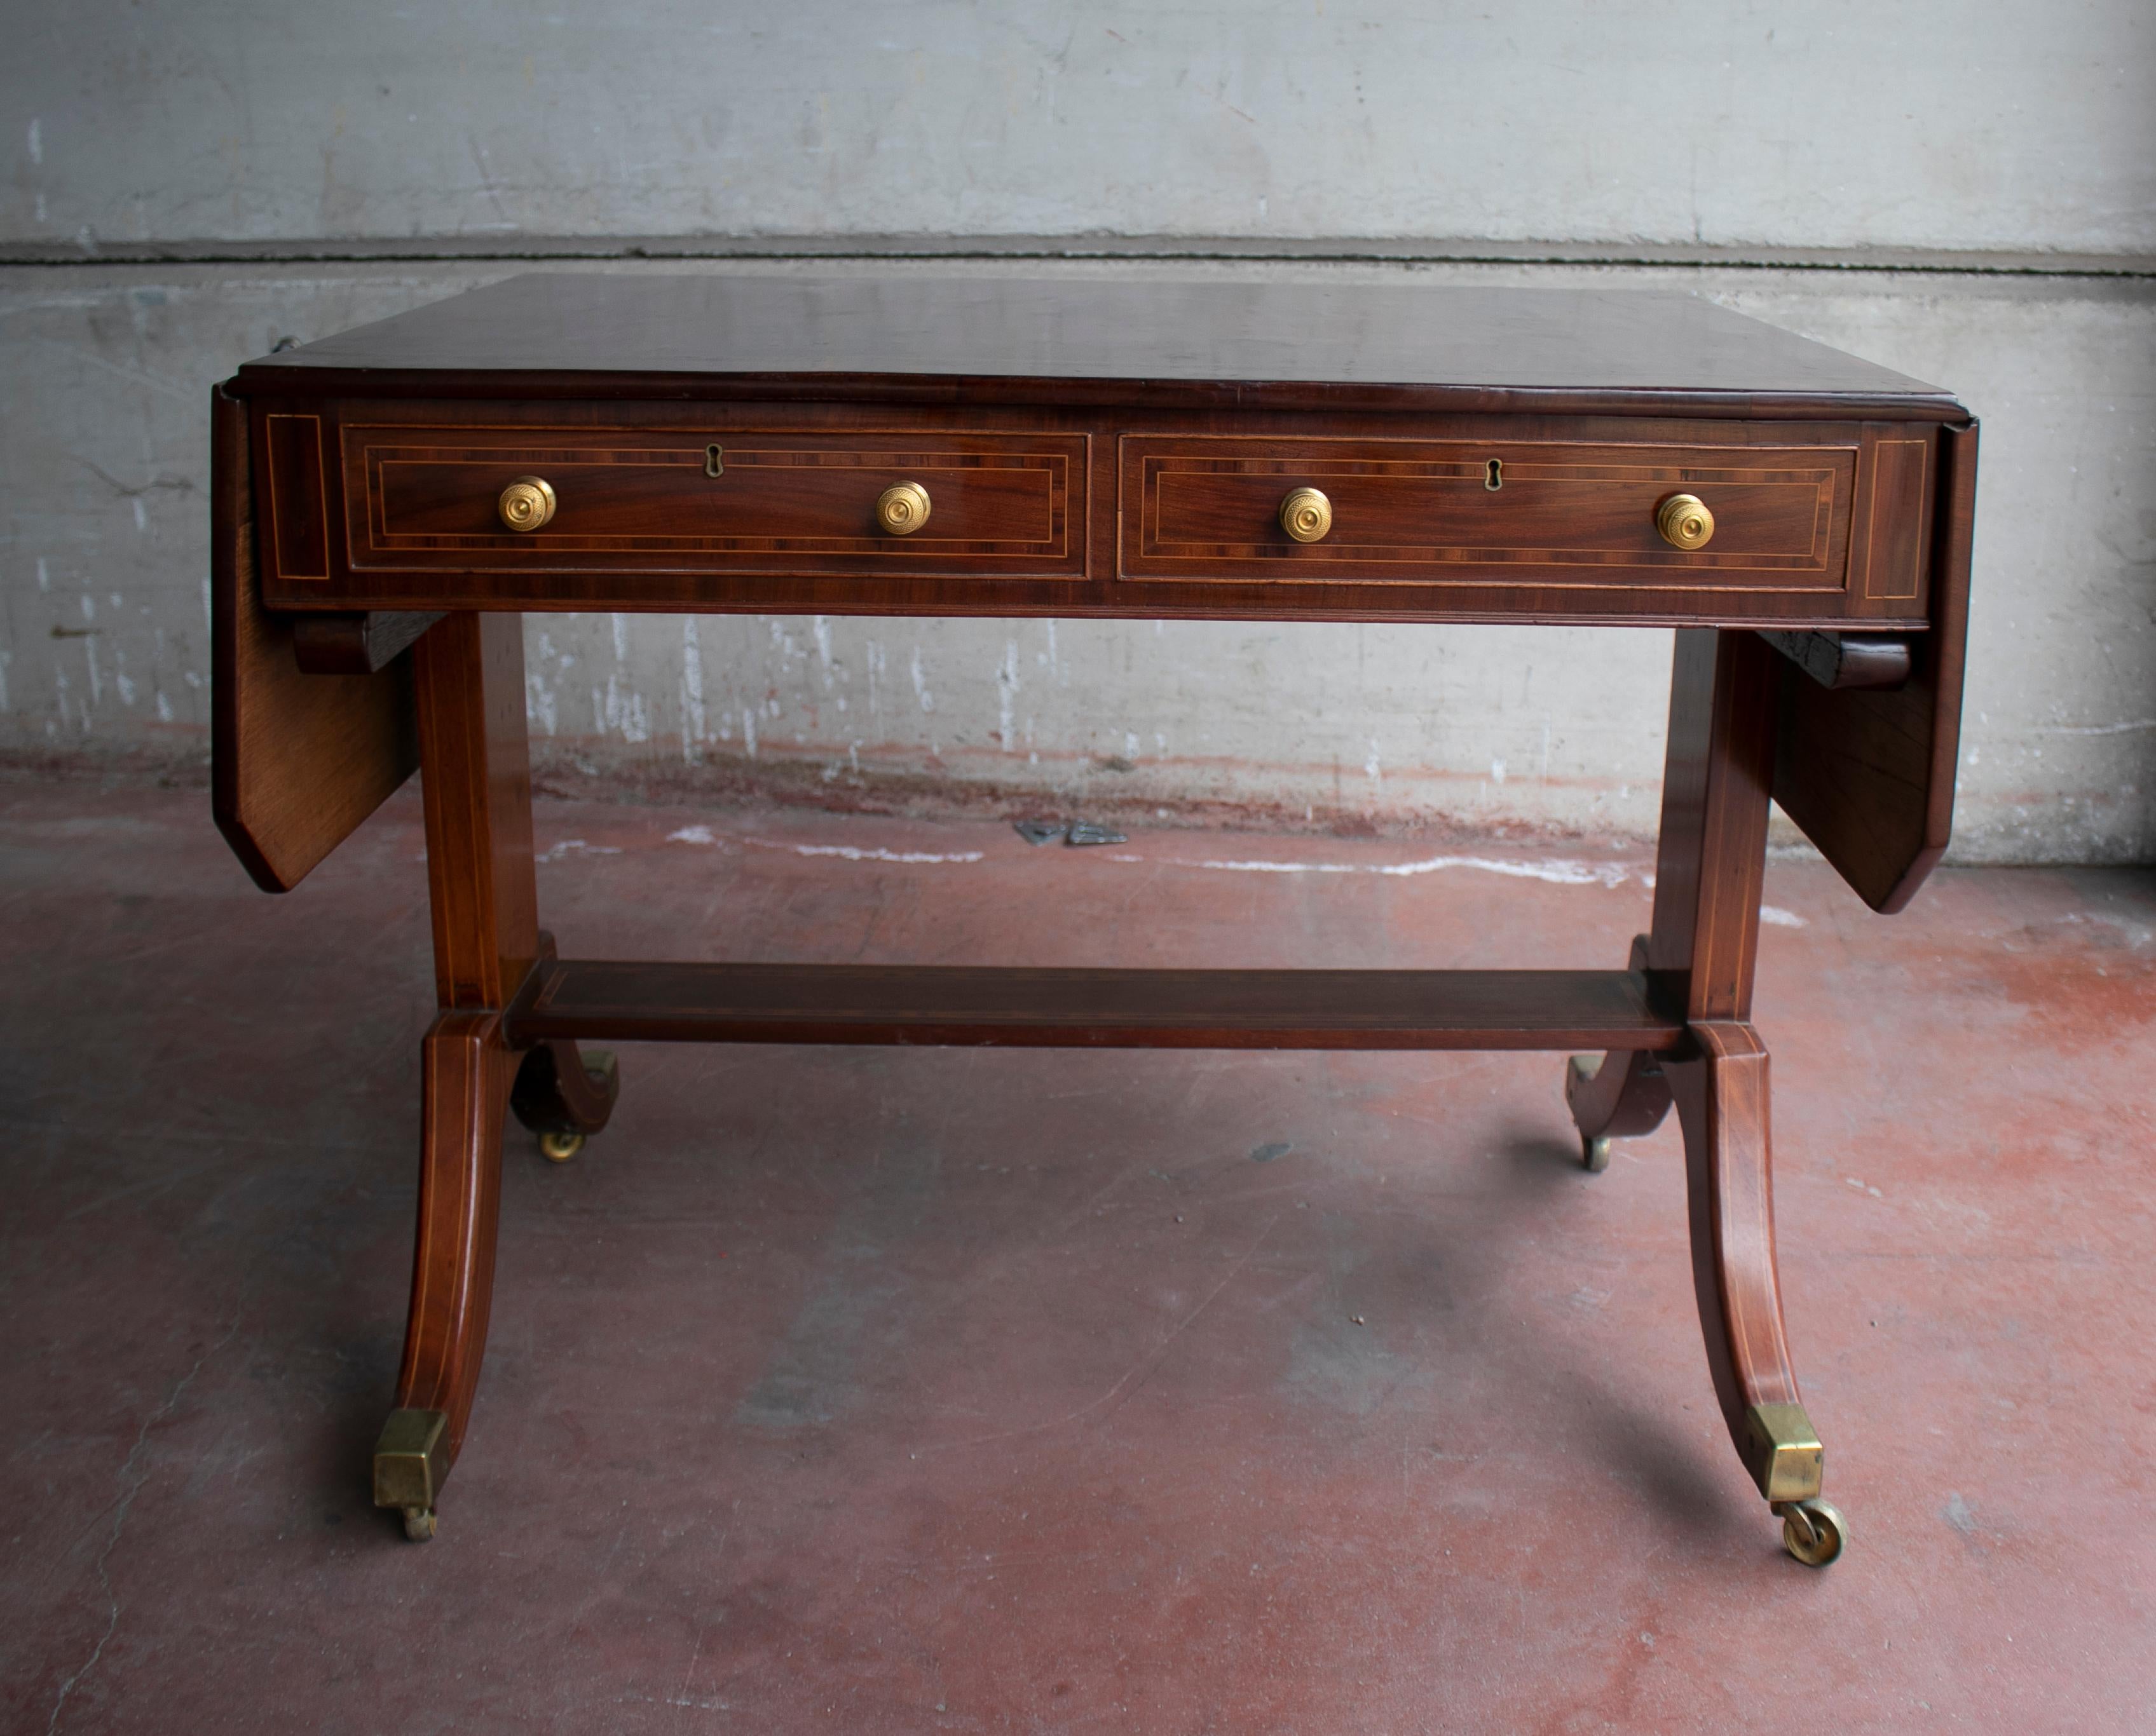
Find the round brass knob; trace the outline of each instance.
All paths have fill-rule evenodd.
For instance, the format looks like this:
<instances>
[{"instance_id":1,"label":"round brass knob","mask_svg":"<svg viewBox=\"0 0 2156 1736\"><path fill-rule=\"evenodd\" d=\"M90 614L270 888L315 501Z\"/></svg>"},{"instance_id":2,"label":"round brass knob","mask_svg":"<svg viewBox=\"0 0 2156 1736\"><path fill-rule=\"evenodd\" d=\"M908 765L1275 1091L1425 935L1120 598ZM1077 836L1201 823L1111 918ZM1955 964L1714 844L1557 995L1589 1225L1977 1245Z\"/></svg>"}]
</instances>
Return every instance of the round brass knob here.
<instances>
[{"instance_id":1,"label":"round brass knob","mask_svg":"<svg viewBox=\"0 0 2156 1736\"><path fill-rule=\"evenodd\" d=\"M1278 518L1282 529L1294 540L1306 544L1319 541L1328 534L1332 524L1332 508L1326 494L1313 487L1300 487L1288 493L1280 506Z\"/></svg>"},{"instance_id":2,"label":"round brass knob","mask_svg":"<svg viewBox=\"0 0 2156 1736\"><path fill-rule=\"evenodd\" d=\"M895 535L911 535L929 520L932 504L927 489L916 483L904 482L886 489L875 501L875 518L885 532Z\"/></svg>"},{"instance_id":3,"label":"round brass knob","mask_svg":"<svg viewBox=\"0 0 2156 1736\"><path fill-rule=\"evenodd\" d=\"M546 480L535 475L518 478L504 489L498 500L498 514L503 524L512 531L522 533L535 532L546 525L554 515L557 503L555 492Z\"/></svg>"},{"instance_id":4,"label":"round brass knob","mask_svg":"<svg viewBox=\"0 0 2156 1736\"><path fill-rule=\"evenodd\" d=\"M1716 525L1712 513L1699 498L1689 494L1676 494L1664 499L1656 509L1656 523L1660 534L1672 547L1690 551L1704 546L1712 536Z\"/></svg>"}]
</instances>

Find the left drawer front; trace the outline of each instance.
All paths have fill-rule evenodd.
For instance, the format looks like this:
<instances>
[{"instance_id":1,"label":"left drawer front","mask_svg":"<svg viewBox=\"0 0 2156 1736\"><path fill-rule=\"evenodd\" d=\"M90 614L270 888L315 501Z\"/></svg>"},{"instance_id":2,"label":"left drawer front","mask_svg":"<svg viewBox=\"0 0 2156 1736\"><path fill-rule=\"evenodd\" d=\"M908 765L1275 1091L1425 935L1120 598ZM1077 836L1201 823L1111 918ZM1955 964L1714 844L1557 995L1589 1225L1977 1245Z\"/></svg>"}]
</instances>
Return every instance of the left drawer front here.
<instances>
[{"instance_id":1,"label":"left drawer front","mask_svg":"<svg viewBox=\"0 0 2156 1736\"><path fill-rule=\"evenodd\" d=\"M354 571L436 571L778 572L1083 575L1086 474L1085 436L905 431L838 434L784 431L444 428L348 424L341 431L350 563ZM511 530L498 508L505 488L523 477L542 478L552 492L552 516L537 530ZM885 490L908 482L927 493L929 515L911 535L892 535L878 524L875 503Z\"/></svg>"}]
</instances>

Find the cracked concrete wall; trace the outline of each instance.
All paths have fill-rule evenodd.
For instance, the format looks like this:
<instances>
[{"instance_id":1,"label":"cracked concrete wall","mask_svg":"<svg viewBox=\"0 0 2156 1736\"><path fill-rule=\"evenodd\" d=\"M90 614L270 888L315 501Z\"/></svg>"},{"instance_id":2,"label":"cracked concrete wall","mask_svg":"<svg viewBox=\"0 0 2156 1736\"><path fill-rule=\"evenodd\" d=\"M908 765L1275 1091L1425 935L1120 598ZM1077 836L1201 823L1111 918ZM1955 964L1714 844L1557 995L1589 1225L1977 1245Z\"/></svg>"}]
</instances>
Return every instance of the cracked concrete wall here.
<instances>
[{"instance_id":1,"label":"cracked concrete wall","mask_svg":"<svg viewBox=\"0 0 2156 1736\"><path fill-rule=\"evenodd\" d=\"M2141 8L1842 8L1666 7L1652 29L1586 5L1480 16L1409 8L1089 10L1082 29L1045 8L801 7L752 23L629 0L600 29L478 5L449 15L90 3L64 13L13 7L0 92L0 746L18 755L200 757L207 733L207 408L209 385L284 335L311 339L525 269L506 255L572 235L603 255L634 234L850 234L1105 231L1173 236L1458 235L1706 244L1703 266L1165 260L592 262L570 269L1213 274L1685 288L1956 390L1986 421L1958 856L1965 861L2156 858L2156 277L2150 21ZM1178 817L1645 832L1655 821L1668 635L1645 631L640 617L533 618L528 627L531 720L547 764L639 784L899 791L906 799L1157 807ZM2025 269L1760 269L1751 243L1820 248L2082 249L2108 259ZM306 259L370 236L413 257L388 264ZM178 259L128 263L95 251L121 240L167 243ZM184 264L234 243L280 243L254 264ZM451 258L475 236L505 258Z\"/></svg>"},{"instance_id":2,"label":"cracked concrete wall","mask_svg":"<svg viewBox=\"0 0 2156 1736\"><path fill-rule=\"evenodd\" d=\"M2156 108L2148 79L2153 21L2142 0L2087 0L2057 8L1974 0L1667 0L1661 5L1353 3L983 5L946 0L897 7L836 0L732 8L671 0L541 9L492 1L398 8L314 0L8 0L0 105L10 119L0 238L126 240L375 236L998 233L1440 237L2145 252L2156 193Z\"/></svg>"}]
</instances>

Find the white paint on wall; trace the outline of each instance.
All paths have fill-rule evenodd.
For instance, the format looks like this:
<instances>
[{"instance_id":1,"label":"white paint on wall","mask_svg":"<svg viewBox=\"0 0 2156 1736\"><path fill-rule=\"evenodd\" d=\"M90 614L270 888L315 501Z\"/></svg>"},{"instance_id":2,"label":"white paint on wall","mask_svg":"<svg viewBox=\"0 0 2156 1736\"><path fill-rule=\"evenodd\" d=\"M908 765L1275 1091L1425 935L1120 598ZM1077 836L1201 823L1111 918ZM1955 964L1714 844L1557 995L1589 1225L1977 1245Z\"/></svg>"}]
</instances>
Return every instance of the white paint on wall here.
<instances>
[{"instance_id":1,"label":"white paint on wall","mask_svg":"<svg viewBox=\"0 0 2156 1736\"><path fill-rule=\"evenodd\" d=\"M1001 750L1007 755L1014 750L1014 718L1016 696L1019 687L1017 641L1014 638L1006 641L1004 658L995 672L999 714L997 736Z\"/></svg>"},{"instance_id":2,"label":"white paint on wall","mask_svg":"<svg viewBox=\"0 0 2156 1736\"><path fill-rule=\"evenodd\" d=\"M685 760L691 766L701 762L701 745L708 739L708 725L704 701L704 674L701 648L698 617L688 615L680 617L682 637L682 673L681 681L683 717L681 743Z\"/></svg>"}]
</instances>

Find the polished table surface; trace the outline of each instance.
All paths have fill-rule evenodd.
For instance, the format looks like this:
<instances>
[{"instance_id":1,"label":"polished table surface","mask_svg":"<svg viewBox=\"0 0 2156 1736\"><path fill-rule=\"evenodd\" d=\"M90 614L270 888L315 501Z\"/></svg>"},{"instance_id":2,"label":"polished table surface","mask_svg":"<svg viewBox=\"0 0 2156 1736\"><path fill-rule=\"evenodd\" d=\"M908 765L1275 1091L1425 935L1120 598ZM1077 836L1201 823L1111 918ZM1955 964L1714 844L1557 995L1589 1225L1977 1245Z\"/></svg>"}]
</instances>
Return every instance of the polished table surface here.
<instances>
[{"instance_id":1,"label":"polished table surface","mask_svg":"<svg viewBox=\"0 0 2156 1736\"><path fill-rule=\"evenodd\" d=\"M426 1042L418 1236L403 1366L375 1460L375 1498L424 1538L464 1435L485 1341L503 1122L512 1113L565 1160L608 1120L619 1075L578 1039L1236 1047L1579 1048L1564 1082L1588 1167L1676 1108L1685 1128L1694 1274L1708 1365L1731 1438L1801 1561L1833 1559L1846 1526L1820 1498L1825 1452L1797 1392L1774 1275L1767 1050L1750 1017L1768 803L1778 801L1874 909L1901 909L1943 853L1951 825L1974 499L1976 425L1947 392L1686 295L1389 284L932 276L895 269L875 275L536 274L244 365L214 400L215 813L234 848L266 889L291 887L422 766L439 1016ZM1602 622L1678 627L1653 921L1623 970L1106 971L705 964L562 958L537 922L519 616L524 610L633 610Z\"/></svg>"},{"instance_id":2,"label":"polished table surface","mask_svg":"<svg viewBox=\"0 0 2156 1736\"><path fill-rule=\"evenodd\" d=\"M1734 414L1829 413L1957 419L1964 414L1943 390L1682 293L1446 286L979 278L626 275L534 273L248 363L239 376L248 392L454 392L698 397L713 387L826 396L870 389L882 402L1026 402L1045 386L1057 400L1199 407L1553 411L1591 400L1602 409L1694 407Z\"/></svg>"}]
</instances>

